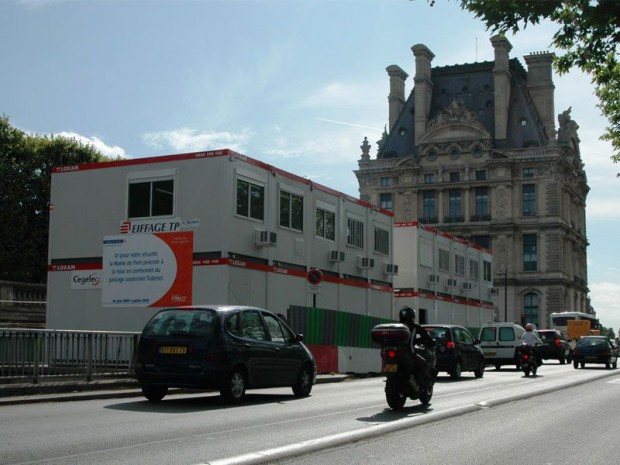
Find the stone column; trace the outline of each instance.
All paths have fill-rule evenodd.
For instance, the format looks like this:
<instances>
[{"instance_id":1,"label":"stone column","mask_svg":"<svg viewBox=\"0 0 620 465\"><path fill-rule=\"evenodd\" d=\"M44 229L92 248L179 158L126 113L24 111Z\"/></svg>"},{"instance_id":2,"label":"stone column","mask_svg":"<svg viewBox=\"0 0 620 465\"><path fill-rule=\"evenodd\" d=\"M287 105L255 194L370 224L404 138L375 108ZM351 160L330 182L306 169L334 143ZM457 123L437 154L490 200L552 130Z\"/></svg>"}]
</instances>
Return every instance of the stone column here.
<instances>
[{"instance_id":1,"label":"stone column","mask_svg":"<svg viewBox=\"0 0 620 465\"><path fill-rule=\"evenodd\" d=\"M385 68L390 78L390 92L388 96L389 108L389 132L392 133L393 128L405 104L405 81L409 75L396 65L392 65Z\"/></svg>"},{"instance_id":2,"label":"stone column","mask_svg":"<svg viewBox=\"0 0 620 465\"><path fill-rule=\"evenodd\" d=\"M415 124L415 144L418 145L420 137L423 135L427 128L430 116L432 89L433 86L431 78L431 62L435 55L425 46L421 44L416 44L411 49L414 55L416 67L414 81L415 114L414 118Z\"/></svg>"},{"instance_id":3,"label":"stone column","mask_svg":"<svg viewBox=\"0 0 620 465\"><path fill-rule=\"evenodd\" d=\"M493 71L494 77L494 97L495 119L495 139L501 140L506 139L507 135L508 113L510 98L510 89L511 91L510 80L511 76L509 70L509 53L512 47L509 41L502 35L496 35L490 39L495 50L495 63Z\"/></svg>"}]
</instances>

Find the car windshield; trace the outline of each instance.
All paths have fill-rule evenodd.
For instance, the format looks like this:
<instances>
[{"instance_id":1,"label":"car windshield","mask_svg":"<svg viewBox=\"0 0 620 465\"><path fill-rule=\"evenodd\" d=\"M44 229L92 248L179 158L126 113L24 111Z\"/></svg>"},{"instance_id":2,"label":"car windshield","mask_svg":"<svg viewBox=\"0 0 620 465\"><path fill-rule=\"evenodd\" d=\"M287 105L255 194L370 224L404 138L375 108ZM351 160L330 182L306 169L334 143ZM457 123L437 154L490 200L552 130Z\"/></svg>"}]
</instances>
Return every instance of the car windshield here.
<instances>
[{"instance_id":1,"label":"car windshield","mask_svg":"<svg viewBox=\"0 0 620 465\"><path fill-rule=\"evenodd\" d=\"M557 334L553 332L539 332L538 334L543 341L553 341L557 338Z\"/></svg>"},{"instance_id":2,"label":"car windshield","mask_svg":"<svg viewBox=\"0 0 620 465\"><path fill-rule=\"evenodd\" d=\"M480 340L483 341L489 342L490 341L495 341L496 337L496 328L494 327L484 327L480 335Z\"/></svg>"},{"instance_id":3,"label":"car windshield","mask_svg":"<svg viewBox=\"0 0 620 465\"><path fill-rule=\"evenodd\" d=\"M577 343L578 346L586 347L597 346L603 346L607 345L607 342L603 339L585 338L581 338Z\"/></svg>"},{"instance_id":4,"label":"car windshield","mask_svg":"<svg viewBox=\"0 0 620 465\"><path fill-rule=\"evenodd\" d=\"M431 327L427 327L424 329L426 329L430 336L436 340L440 344L444 342L449 339L448 336L448 330L445 328Z\"/></svg>"},{"instance_id":5,"label":"car windshield","mask_svg":"<svg viewBox=\"0 0 620 465\"><path fill-rule=\"evenodd\" d=\"M143 332L144 336L178 336L205 337L214 333L217 316L213 310L182 310L176 309L163 311L154 316L152 320L148 323Z\"/></svg>"}]
</instances>

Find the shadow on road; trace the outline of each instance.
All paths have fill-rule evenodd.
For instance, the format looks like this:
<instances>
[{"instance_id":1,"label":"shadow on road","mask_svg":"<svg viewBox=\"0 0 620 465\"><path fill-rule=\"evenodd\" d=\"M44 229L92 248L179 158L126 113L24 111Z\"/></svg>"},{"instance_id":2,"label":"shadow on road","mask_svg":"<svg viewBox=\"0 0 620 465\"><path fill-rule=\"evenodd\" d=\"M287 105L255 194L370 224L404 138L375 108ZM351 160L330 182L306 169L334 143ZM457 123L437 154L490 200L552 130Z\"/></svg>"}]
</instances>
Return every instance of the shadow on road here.
<instances>
[{"instance_id":1,"label":"shadow on road","mask_svg":"<svg viewBox=\"0 0 620 465\"><path fill-rule=\"evenodd\" d=\"M356 419L361 422L380 423L385 423L415 416L419 416L433 411L432 404L426 405L421 404L417 399L413 401L407 401L412 403L405 406L402 410L396 411L390 409L386 407L383 411L377 413L369 417L360 417Z\"/></svg>"},{"instance_id":2,"label":"shadow on road","mask_svg":"<svg viewBox=\"0 0 620 465\"><path fill-rule=\"evenodd\" d=\"M292 402L299 402L305 400L302 398L298 398L293 395L251 393L247 393L242 403L235 405L227 404L219 394L214 392L208 392L204 393L198 393L181 397L168 397L158 402L151 402L145 399L141 399L128 402L119 402L107 405L103 408L114 410L141 412L151 412L177 414L182 413L192 413L204 411L209 411L225 409L232 410L251 405L270 404L282 404Z\"/></svg>"}]
</instances>

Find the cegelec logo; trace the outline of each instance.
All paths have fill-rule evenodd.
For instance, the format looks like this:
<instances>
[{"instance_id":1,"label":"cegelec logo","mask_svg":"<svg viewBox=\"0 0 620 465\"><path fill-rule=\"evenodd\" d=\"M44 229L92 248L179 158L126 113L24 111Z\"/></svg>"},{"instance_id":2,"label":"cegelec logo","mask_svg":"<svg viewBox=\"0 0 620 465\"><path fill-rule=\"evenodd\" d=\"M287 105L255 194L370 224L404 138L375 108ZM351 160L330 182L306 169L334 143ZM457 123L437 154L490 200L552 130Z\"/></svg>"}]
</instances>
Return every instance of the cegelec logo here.
<instances>
[{"instance_id":1,"label":"cegelec logo","mask_svg":"<svg viewBox=\"0 0 620 465\"><path fill-rule=\"evenodd\" d=\"M78 284L82 286L98 286L101 279L99 275L93 273L87 276L79 275L74 276L73 279L74 283Z\"/></svg>"}]
</instances>

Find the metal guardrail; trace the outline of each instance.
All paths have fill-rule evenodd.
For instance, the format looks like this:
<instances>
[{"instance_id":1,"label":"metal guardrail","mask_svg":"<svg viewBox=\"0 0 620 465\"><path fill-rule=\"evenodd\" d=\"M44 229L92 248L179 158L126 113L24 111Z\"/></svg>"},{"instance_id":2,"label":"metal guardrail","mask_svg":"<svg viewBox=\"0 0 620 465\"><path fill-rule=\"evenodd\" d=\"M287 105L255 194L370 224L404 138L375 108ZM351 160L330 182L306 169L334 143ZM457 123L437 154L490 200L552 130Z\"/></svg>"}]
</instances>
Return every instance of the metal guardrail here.
<instances>
[{"instance_id":1,"label":"metal guardrail","mask_svg":"<svg viewBox=\"0 0 620 465\"><path fill-rule=\"evenodd\" d=\"M0 328L0 381L5 383L22 381L36 383L46 381L57 381L64 378L82 378L89 382L95 377L112 376L116 377L133 376L133 355L140 333L128 332L83 331L61 330L40 330Z\"/></svg>"}]
</instances>

